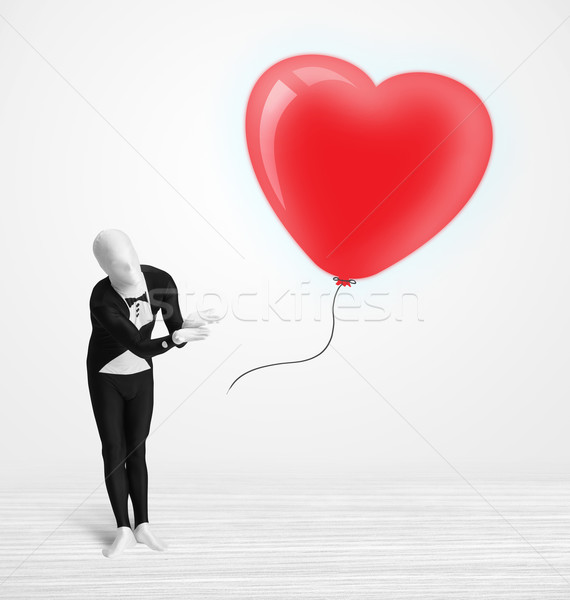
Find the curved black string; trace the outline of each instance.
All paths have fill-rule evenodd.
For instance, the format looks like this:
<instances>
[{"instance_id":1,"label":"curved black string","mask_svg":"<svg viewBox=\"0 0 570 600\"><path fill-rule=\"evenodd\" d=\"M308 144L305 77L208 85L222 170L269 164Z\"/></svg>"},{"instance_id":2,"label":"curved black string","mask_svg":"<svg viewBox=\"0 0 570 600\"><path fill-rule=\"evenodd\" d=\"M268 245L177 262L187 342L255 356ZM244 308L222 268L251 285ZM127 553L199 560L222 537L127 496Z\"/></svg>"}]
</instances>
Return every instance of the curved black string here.
<instances>
[{"instance_id":1,"label":"curved black string","mask_svg":"<svg viewBox=\"0 0 570 600\"><path fill-rule=\"evenodd\" d=\"M311 357L299 360L274 363L257 367L249 370L242 374L232 382L226 393L228 393L237 381L246 375L252 372L263 368L280 365L301 363L309 361L323 354L330 344L334 335L335 321L335 317L334 310L336 298L337 295L342 286L337 283L338 286L333 298L331 311L332 313L332 328L329 340L324 348L318 353ZM356 283L353 279L349 281ZM336 280L339 278L333 278Z\"/></svg>"}]
</instances>

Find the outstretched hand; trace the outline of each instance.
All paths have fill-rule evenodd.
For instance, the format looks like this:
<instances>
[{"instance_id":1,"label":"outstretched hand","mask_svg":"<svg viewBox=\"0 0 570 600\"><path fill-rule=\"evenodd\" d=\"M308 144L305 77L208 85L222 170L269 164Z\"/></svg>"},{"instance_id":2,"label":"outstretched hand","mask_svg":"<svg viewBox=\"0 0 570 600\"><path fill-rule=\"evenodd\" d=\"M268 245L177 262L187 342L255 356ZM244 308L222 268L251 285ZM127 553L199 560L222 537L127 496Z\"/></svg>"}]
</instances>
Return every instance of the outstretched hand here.
<instances>
[{"instance_id":1,"label":"outstretched hand","mask_svg":"<svg viewBox=\"0 0 570 600\"><path fill-rule=\"evenodd\" d=\"M194 312L189 314L185 319L182 326L184 328L199 328L206 325L210 323L216 323L222 318L214 309L210 308L205 310Z\"/></svg>"},{"instance_id":2,"label":"outstretched hand","mask_svg":"<svg viewBox=\"0 0 570 600\"><path fill-rule=\"evenodd\" d=\"M174 331L172 335L172 339L175 344L179 344L187 342L199 341L203 340L207 338L209 334L209 330L204 324L203 326L188 328L184 328Z\"/></svg>"}]
</instances>

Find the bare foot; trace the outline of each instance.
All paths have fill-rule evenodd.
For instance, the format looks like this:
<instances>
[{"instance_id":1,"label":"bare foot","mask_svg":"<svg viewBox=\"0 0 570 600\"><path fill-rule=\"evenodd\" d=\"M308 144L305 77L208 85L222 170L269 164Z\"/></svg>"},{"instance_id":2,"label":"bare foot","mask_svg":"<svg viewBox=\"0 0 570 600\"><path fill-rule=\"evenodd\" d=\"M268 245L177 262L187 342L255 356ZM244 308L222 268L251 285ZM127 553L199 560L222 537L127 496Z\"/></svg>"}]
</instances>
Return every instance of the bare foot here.
<instances>
[{"instance_id":1,"label":"bare foot","mask_svg":"<svg viewBox=\"0 0 570 600\"><path fill-rule=\"evenodd\" d=\"M134 535L137 541L146 545L150 548L157 551L163 551L167 549L168 545L154 534L148 522L144 522L137 526L134 531Z\"/></svg>"},{"instance_id":2,"label":"bare foot","mask_svg":"<svg viewBox=\"0 0 570 600\"><path fill-rule=\"evenodd\" d=\"M112 545L102 550L103 555L109 558L114 558L122 554L124 550L135 546L137 542L135 537L130 527L123 526L117 528L117 535Z\"/></svg>"}]
</instances>

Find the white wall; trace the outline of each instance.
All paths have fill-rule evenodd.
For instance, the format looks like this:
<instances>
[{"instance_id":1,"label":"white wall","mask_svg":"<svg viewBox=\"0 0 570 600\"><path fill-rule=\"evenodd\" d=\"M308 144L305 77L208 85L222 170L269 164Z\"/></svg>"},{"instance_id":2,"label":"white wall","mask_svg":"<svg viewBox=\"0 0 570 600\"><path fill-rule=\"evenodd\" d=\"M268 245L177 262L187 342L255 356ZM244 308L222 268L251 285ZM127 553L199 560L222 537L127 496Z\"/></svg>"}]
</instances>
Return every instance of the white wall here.
<instances>
[{"instance_id":1,"label":"white wall","mask_svg":"<svg viewBox=\"0 0 570 600\"><path fill-rule=\"evenodd\" d=\"M5 478L22 469L54 470L67 465L103 467L86 381L85 358L90 329L88 302L92 286L104 276L90 251L93 238L103 227L121 228L131 236L142 261L169 270L179 286L183 313L201 305L204 294L217 293L228 313L208 341L155 358L155 431L147 443L150 469L178 462L197 468L243 469L450 470L446 460L467 475L478 470L498 474L521 470L568 470L568 280L570 45L569 20L524 63L525 59L568 16L566 2L401 2L292 0L288 2L21 2L1 0L0 12L22 35L0 18L0 166L3 325L0 438ZM329 337L328 307L319 319L320 294L334 292L333 282L300 251L265 202L249 163L244 136L244 112L249 92L259 75L278 59L301 53L331 54L354 62L378 82L401 71L424 70L445 74L466 83L481 97L487 99L496 137L489 169L471 202L444 231L413 255L378 276L360 281L339 303L334 349L310 363L265 369L240 381L228 397L225 389L240 372L266 362L299 359L318 351ZM416 294L420 319L411 301L400 321L402 294ZM365 306L383 292L386 313ZM266 306L290 290L277 307L281 319ZM175 189L213 225L200 218Z\"/></svg>"}]
</instances>

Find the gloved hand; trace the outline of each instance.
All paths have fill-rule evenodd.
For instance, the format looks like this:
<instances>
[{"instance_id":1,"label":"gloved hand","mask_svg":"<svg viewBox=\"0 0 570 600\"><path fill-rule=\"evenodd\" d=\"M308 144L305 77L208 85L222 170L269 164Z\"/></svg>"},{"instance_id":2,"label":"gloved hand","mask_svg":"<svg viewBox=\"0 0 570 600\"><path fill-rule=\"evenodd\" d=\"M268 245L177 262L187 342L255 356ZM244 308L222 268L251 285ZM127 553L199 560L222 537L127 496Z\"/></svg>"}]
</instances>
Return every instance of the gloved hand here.
<instances>
[{"instance_id":1,"label":"gloved hand","mask_svg":"<svg viewBox=\"0 0 570 600\"><path fill-rule=\"evenodd\" d=\"M180 344L186 342L200 341L206 339L209 334L209 329L205 326L201 326L197 327L189 328L184 328L174 331L172 335L172 339L175 344Z\"/></svg>"},{"instance_id":2,"label":"gloved hand","mask_svg":"<svg viewBox=\"0 0 570 600\"><path fill-rule=\"evenodd\" d=\"M210 308L205 310L191 313L186 317L183 323L182 328L198 328L203 326L209 323L215 323L219 321L221 317L214 309Z\"/></svg>"}]
</instances>

